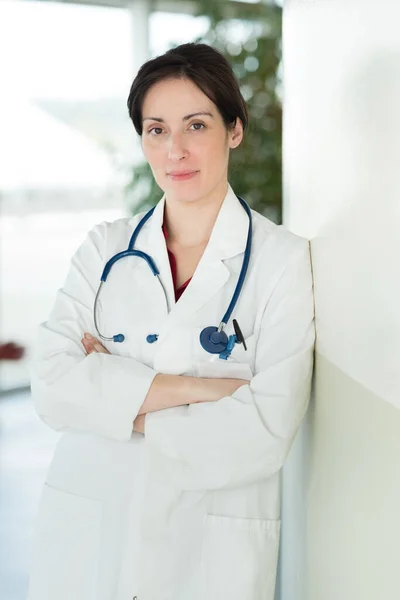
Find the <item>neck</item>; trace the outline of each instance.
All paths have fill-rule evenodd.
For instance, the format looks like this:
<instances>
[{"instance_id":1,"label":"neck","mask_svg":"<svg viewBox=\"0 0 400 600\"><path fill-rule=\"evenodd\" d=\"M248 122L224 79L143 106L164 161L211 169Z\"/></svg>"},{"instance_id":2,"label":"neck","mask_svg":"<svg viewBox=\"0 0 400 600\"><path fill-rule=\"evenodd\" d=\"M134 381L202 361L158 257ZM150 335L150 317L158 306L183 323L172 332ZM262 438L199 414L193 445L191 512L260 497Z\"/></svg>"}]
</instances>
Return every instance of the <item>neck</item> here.
<instances>
[{"instance_id":1,"label":"neck","mask_svg":"<svg viewBox=\"0 0 400 600\"><path fill-rule=\"evenodd\" d=\"M168 240L169 244L174 244L188 248L207 244L210 237L220 209L227 192L228 186L227 181L223 181L205 197L193 202L183 202L166 199L164 218L168 234Z\"/></svg>"}]
</instances>

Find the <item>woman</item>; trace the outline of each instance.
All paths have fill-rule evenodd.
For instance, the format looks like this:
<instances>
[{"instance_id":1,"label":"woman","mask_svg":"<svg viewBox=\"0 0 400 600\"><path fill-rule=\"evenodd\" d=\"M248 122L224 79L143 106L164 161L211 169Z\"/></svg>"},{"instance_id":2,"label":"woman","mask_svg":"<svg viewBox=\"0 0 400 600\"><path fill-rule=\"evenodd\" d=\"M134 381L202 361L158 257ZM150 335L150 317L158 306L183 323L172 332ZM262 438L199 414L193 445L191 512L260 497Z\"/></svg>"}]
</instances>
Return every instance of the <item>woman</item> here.
<instances>
[{"instance_id":1,"label":"woman","mask_svg":"<svg viewBox=\"0 0 400 600\"><path fill-rule=\"evenodd\" d=\"M69 275L47 322L41 328L31 388L37 412L50 427L63 432L49 471L41 505L29 600L240 600L273 600L280 527L279 498L279 473L308 404L314 338L312 284L308 242L280 228L238 200L228 182L229 153L241 143L247 123L247 110L231 68L222 55L207 45L186 43L143 65L133 83L128 100L129 112L154 175L164 194L153 213L96 225L73 258ZM120 257L110 266L110 258L127 249L134 231L134 255ZM97 294L101 276L105 283Z\"/></svg>"}]
</instances>

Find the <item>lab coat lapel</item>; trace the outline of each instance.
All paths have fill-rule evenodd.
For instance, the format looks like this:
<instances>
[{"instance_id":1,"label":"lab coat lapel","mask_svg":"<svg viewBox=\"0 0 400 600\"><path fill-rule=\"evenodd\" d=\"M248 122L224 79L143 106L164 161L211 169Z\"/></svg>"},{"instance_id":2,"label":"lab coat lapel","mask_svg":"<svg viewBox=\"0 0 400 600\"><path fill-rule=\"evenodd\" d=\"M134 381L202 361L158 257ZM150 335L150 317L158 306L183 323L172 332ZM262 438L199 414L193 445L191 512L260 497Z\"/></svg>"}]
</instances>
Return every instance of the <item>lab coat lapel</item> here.
<instances>
[{"instance_id":1,"label":"lab coat lapel","mask_svg":"<svg viewBox=\"0 0 400 600\"><path fill-rule=\"evenodd\" d=\"M223 261L244 252L246 245L249 221L246 213L230 186L221 207L208 244L189 285L171 312L171 320L187 319L214 297L221 288L228 280L231 275L229 268ZM223 313L227 307L223 307ZM233 276L237 277L236 272Z\"/></svg>"}]
</instances>

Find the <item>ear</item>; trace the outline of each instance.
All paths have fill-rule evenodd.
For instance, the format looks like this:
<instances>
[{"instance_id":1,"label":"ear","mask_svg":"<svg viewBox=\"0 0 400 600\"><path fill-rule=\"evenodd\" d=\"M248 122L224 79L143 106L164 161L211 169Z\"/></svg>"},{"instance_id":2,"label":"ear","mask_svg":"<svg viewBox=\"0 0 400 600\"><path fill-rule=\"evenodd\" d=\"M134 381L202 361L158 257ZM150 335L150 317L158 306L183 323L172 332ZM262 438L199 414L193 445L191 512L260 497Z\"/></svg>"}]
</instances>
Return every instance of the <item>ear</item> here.
<instances>
[{"instance_id":1,"label":"ear","mask_svg":"<svg viewBox=\"0 0 400 600\"><path fill-rule=\"evenodd\" d=\"M232 150L233 149L239 146L242 141L243 137L243 126L242 122L240 118L237 118L236 121L235 125L233 126L229 132L229 146Z\"/></svg>"}]
</instances>

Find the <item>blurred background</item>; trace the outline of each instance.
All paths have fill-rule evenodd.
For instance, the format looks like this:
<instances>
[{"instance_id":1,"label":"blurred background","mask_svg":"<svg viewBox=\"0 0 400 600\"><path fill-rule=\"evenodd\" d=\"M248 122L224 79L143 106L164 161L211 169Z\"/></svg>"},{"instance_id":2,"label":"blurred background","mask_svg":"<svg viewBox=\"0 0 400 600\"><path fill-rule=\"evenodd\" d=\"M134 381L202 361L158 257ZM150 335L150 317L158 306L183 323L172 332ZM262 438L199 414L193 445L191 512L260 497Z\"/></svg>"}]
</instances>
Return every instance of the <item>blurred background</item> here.
<instances>
[{"instance_id":1,"label":"blurred background","mask_svg":"<svg viewBox=\"0 0 400 600\"><path fill-rule=\"evenodd\" d=\"M71 256L93 224L127 215L156 203L161 195L142 156L140 145L127 114L126 101L136 70L148 58L162 53L172 46L189 41L204 41L222 50L234 67L250 111L250 127L243 145L233 153L230 180L235 191L246 198L250 205L279 224L282 219L281 147L282 127L281 34L282 8L279 2L222 0L130 0L68 0L63 2L4 0L0 2L0 340L0 539L0 599L23 600L26 595L34 520L44 478L58 435L44 426L33 413L29 395L29 362L38 324L46 318L67 271ZM18 347L5 345L12 340Z\"/></svg>"}]
</instances>

